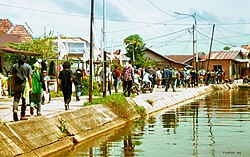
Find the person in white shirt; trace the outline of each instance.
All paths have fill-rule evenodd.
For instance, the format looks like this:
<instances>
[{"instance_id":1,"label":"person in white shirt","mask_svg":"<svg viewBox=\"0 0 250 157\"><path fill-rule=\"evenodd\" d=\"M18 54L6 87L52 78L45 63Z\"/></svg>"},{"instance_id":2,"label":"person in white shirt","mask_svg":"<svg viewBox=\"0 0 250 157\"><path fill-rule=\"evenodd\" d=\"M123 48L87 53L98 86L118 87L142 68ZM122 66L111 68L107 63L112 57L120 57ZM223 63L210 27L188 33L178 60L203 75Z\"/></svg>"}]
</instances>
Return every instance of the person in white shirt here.
<instances>
[{"instance_id":1,"label":"person in white shirt","mask_svg":"<svg viewBox=\"0 0 250 157\"><path fill-rule=\"evenodd\" d=\"M143 74L143 82L145 83L149 83L149 84L151 88L152 83L149 79L150 75L147 71L144 71Z\"/></svg>"},{"instance_id":2,"label":"person in white shirt","mask_svg":"<svg viewBox=\"0 0 250 157\"><path fill-rule=\"evenodd\" d=\"M138 86L139 90L140 88L140 83L141 79L139 75L138 76L138 72L139 71L135 70L134 77L134 84Z\"/></svg>"},{"instance_id":3,"label":"person in white shirt","mask_svg":"<svg viewBox=\"0 0 250 157\"><path fill-rule=\"evenodd\" d=\"M158 70L156 72L156 78L157 88L160 88L161 87L162 75L160 68L158 68Z\"/></svg>"}]
</instances>

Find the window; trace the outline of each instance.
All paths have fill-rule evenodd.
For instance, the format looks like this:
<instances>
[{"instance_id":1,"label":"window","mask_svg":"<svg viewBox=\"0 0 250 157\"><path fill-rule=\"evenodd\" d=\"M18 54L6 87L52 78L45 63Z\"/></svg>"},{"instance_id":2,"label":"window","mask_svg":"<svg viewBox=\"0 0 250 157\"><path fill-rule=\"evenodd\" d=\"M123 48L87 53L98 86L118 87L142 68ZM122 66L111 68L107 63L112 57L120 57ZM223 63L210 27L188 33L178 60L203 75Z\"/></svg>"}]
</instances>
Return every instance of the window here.
<instances>
[{"instance_id":1,"label":"window","mask_svg":"<svg viewBox=\"0 0 250 157\"><path fill-rule=\"evenodd\" d=\"M83 52L84 48L84 44L82 43L68 43L69 52Z\"/></svg>"},{"instance_id":2,"label":"window","mask_svg":"<svg viewBox=\"0 0 250 157\"><path fill-rule=\"evenodd\" d=\"M219 69L222 70L222 65L213 65L213 70L216 71Z\"/></svg>"}]
</instances>

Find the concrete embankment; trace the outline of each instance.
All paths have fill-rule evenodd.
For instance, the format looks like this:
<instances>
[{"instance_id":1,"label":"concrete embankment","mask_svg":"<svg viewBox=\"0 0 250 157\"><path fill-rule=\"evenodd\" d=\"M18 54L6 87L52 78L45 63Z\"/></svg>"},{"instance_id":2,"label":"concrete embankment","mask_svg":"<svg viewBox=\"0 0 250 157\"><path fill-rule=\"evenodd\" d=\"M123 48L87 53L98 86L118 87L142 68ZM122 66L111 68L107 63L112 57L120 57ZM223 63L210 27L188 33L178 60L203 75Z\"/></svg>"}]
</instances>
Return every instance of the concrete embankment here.
<instances>
[{"instance_id":1,"label":"concrete embankment","mask_svg":"<svg viewBox=\"0 0 250 157\"><path fill-rule=\"evenodd\" d=\"M48 156L53 153L73 147L75 143L81 142L85 140L125 124L129 120L133 120L140 117L134 107L134 103L145 108L147 113L148 114L190 99L199 96L217 89L224 89L233 88L232 86L222 85L213 85L211 86L207 86L196 88L184 89L178 92L166 92L158 91L148 94L142 94L134 98L129 98L127 102L131 102L127 109L129 114L126 119L116 114L108 107L104 105L96 105L88 106L75 110L38 117L25 121L11 122L0 124L0 156Z\"/></svg>"},{"instance_id":2,"label":"concrete embankment","mask_svg":"<svg viewBox=\"0 0 250 157\"><path fill-rule=\"evenodd\" d=\"M142 106L146 109L146 112L148 115L152 113L163 109L169 107L186 101L191 99L205 94L210 92L214 90L219 90L228 89L237 88L237 85L233 84L223 84L219 85L211 84L213 85L206 86L202 86L198 88L189 88L180 90L176 92L159 92L152 94L145 94L138 97L133 98L135 104L139 104L137 105Z\"/></svg>"}]
</instances>

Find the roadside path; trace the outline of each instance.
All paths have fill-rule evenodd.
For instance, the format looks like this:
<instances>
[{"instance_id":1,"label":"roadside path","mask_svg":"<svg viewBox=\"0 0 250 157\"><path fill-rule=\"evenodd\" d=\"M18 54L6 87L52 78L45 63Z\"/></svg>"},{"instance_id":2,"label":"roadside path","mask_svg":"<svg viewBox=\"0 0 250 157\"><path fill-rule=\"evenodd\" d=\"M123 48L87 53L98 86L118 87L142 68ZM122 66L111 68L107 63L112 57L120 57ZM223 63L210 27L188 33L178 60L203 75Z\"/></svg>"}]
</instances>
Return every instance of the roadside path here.
<instances>
[{"instance_id":1,"label":"roadside path","mask_svg":"<svg viewBox=\"0 0 250 157\"><path fill-rule=\"evenodd\" d=\"M9 122L13 121L13 115L12 110L13 98L3 97L4 98L0 98L0 122ZM42 106L42 115L48 115L57 113L65 111L63 99L63 97L57 97L51 99L50 103L46 103L43 105ZM170 92L165 92L163 88L154 88L154 92L152 93L146 92L148 93L142 94L142 93L138 96L143 99L143 100L156 97L160 95L168 96L173 95L174 95L181 92L186 92L184 91L188 89L182 88L177 88L177 92L172 92L171 88L169 91ZM70 110L75 110L81 108L84 102L88 101L88 96L81 96L80 99L80 101L76 101L76 100L75 96L74 98L73 96L70 104ZM28 105L26 111L26 117L27 115L28 119L36 117L36 110L34 110L34 114L32 117L30 114L30 108ZM18 117L20 120L20 117L21 105L19 105ZM20 100L19 104L22 102Z\"/></svg>"}]
</instances>

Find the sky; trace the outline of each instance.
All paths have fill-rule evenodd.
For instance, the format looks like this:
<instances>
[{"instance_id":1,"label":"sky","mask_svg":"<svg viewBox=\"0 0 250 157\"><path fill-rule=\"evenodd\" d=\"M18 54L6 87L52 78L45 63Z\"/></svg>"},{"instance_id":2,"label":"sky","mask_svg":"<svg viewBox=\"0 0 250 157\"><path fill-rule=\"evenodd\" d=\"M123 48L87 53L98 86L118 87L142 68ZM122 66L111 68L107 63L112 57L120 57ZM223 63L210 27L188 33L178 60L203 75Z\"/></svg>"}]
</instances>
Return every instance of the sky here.
<instances>
[{"instance_id":1,"label":"sky","mask_svg":"<svg viewBox=\"0 0 250 157\"><path fill-rule=\"evenodd\" d=\"M193 36L196 40L195 51L208 53L210 49L213 25L215 25L214 29L212 46L211 51L222 50L226 45L233 49L242 45L250 44L250 17L248 12L250 4L249 0L155 0L106 0L106 19L105 23L106 35L106 51L114 51L118 49L125 51L123 41L127 37L134 34L140 35L147 47L162 55L180 55L193 54ZM61 35L71 37L81 37L86 40L90 41L90 30L91 0L0 0L0 19L9 19L13 25L24 25L33 37L41 37L45 34L48 35L50 31L54 36ZM95 41L100 47L101 43L103 24L103 0L94 0L94 27ZM192 29L196 20L196 24L194 34Z\"/></svg>"}]
</instances>

